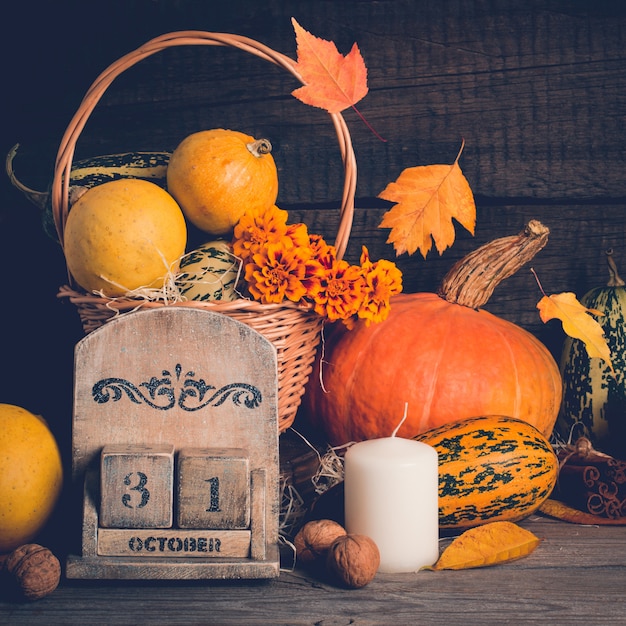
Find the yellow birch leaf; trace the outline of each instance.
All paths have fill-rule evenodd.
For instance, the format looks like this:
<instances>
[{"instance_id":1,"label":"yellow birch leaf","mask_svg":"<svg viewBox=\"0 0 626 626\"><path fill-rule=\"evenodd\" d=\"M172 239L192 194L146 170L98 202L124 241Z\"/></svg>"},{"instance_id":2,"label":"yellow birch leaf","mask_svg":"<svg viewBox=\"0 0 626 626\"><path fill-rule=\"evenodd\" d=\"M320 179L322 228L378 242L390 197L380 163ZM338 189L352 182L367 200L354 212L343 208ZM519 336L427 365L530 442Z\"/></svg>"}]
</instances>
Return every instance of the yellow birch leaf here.
<instances>
[{"instance_id":1,"label":"yellow birch leaf","mask_svg":"<svg viewBox=\"0 0 626 626\"><path fill-rule=\"evenodd\" d=\"M396 203L390 210L385 213L378 228L391 228L387 243L393 244L397 257L405 252L411 255L419 249L424 259L432 247L433 240L439 255L455 242L454 218L473 235L476 221L476 209L472 190L459 165L458 159L451 165L431 165L406 168L395 181L388 184L378 197Z\"/></svg>"},{"instance_id":2,"label":"yellow birch leaf","mask_svg":"<svg viewBox=\"0 0 626 626\"><path fill-rule=\"evenodd\" d=\"M604 315L599 311L587 308L578 301L574 293L565 292L563 293L543 296L537 305L541 318L544 323L552 319L558 319L562 322L563 330L568 336L583 341L586 347L589 357L598 357L604 360L613 371L610 349L606 341L602 327L591 315Z\"/></svg>"},{"instance_id":3,"label":"yellow birch leaf","mask_svg":"<svg viewBox=\"0 0 626 626\"><path fill-rule=\"evenodd\" d=\"M436 564L430 569L439 570L448 569L457 570L489 566L522 558L534 551L540 541L534 534L512 522L501 521L489 523L467 530L458 537L444 550Z\"/></svg>"}]
</instances>

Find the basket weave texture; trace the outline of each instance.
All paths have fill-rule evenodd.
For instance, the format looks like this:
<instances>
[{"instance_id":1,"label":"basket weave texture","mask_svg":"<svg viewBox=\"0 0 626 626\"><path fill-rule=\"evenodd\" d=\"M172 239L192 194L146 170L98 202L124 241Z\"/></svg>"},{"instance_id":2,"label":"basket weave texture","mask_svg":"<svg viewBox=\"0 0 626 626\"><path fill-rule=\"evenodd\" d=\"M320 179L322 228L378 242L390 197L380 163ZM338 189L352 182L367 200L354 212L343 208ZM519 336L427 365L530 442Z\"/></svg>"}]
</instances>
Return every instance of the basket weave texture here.
<instances>
[{"instance_id":1,"label":"basket weave texture","mask_svg":"<svg viewBox=\"0 0 626 626\"><path fill-rule=\"evenodd\" d=\"M68 271L69 284L61 287L58 296L67 298L77 307L85 333L95 330L112 317L135 310L163 306L184 306L204 309L230 316L248 325L271 341L276 346L278 361L278 418L279 432L283 432L292 425L308 380L320 339L323 319L306 306L288 302L277 304L265 304L242 298L232 301L192 301L169 303L130 297L110 299L100 295L87 293L75 284ZM69 182L76 143L89 117L104 93L117 76L138 62L158 52L174 46L189 45L207 45L233 47L261 58L283 68L304 85L294 60L254 40L237 35L196 31L179 31L157 37L117 60L101 73L88 90L64 134L58 150L51 191L52 213L59 240L63 247L64 228L69 209ZM338 258L342 258L347 246L353 219L356 182L356 162L349 132L341 113L330 113L330 117L337 136L344 169L344 179L339 225L335 243Z\"/></svg>"}]
</instances>

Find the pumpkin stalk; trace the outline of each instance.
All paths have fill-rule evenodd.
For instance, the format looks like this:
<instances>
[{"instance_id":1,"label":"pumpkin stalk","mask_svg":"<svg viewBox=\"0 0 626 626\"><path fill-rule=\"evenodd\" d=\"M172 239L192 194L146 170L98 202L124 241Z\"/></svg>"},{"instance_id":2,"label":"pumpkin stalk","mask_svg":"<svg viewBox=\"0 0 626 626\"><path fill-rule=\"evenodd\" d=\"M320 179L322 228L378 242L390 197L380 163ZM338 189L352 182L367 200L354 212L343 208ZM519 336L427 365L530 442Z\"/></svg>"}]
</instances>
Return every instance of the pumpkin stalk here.
<instances>
[{"instance_id":1,"label":"pumpkin stalk","mask_svg":"<svg viewBox=\"0 0 626 626\"><path fill-rule=\"evenodd\" d=\"M610 276L607 286L612 287L624 286L626 284L620 276L615 262L613 258L613 250L609 248L606 252L609 272Z\"/></svg>"},{"instance_id":2,"label":"pumpkin stalk","mask_svg":"<svg viewBox=\"0 0 626 626\"><path fill-rule=\"evenodd\" d=\"M502 281L516 273L521 267L529 261L548 243L549 229L537 220L531 220L520 234L494 240L478 248L456 263L444 278L438 291L438 295L450 302L477 309L486 304L495 289Z\"/></svg>"},{"instance_id":3,"label":"pumpkin stalk","mask_svg":"<svg viewBox=\"0 0 626 626\"><path fill-rule=\"evenodd\" d=\"M258 158L263 155L271 153L272 149L271 141L262 138L253 142L246 144L247 149L256 157Z\"/></svg>"}]
</instances>

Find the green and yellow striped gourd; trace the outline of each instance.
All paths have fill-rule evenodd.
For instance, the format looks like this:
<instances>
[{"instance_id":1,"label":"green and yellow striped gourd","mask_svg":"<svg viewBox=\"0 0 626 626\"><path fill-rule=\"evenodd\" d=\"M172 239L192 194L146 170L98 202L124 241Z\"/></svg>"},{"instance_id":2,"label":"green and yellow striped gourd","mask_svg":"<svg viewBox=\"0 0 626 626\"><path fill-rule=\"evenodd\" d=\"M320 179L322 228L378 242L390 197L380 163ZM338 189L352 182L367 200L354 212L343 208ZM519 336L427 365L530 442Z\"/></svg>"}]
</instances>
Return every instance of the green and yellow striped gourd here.
<instances>
[{"instance_id":1,"label":"green and yellow striped gourd","mask_svg":"<svg viewBox=\"0 0 626 626\"><path fill-rule=\"evenodd\" d=\"M69 196L70 206L86 190L102 183L121 178L137 178L147 180L165 188L167 168L171 154L163 151L138 151L98 156L77 161L72 164L69 186ZM13 185L18 189L32 202L42 210L44 230L53 238L57 239L56 228L52 217L49 190L44 192L31 189L19 181L13 172L13 162L19 146L15 145L7 156L6 163L7 173Z\"/></svg>"},{"instance_id":2,"label":"green and yellow striped gourd","mask_svg":"<svg viewBox=\"0 0 626 626\"><path fill-rule=\"evenodd\" d=\"M593 288L579 300L585 307L599 311L602 315L595 317L603 329L605 338L610 349L613 371L606 362L597 357L590 358L582 341L567 337L564 343L561 361L561 373L563 384L563 400L555 431L562 440L573 443L582 436L587 437L595 449L620 458L626 458L626 287L618 272L610 249L607 258L610 278L606 286Z\"/></svg>"},{"instance_id":3,"label":"green and yellow striped gourd","mask_svg":"<svg viewBox=\"0 0 626 626\"><path fill-rule=\"evenodd\" d=\"M414 438L430 445L438 452L439 474L439 524L442 529L470 528L494 521L518 521L536 511L552 492L558 476L558 461L550 443L542 433L533 426L519 419L503 416L483 416L456 421L420 434Z\"/></svg>"},{"instance_id":4,"label":"green and yellow striped gourd","mask_svg":"<svg viewBox=\"0 0 626 626\"><path fill-rule=\"evenodd\" d=\"M236 290L240 263L233 253L231 244L225 240L214 240L204 243L182 257L180 264L179 273L176 278L176 284L180 293L186 300L203 301L231 301L237 299L239 295Z\"/></svg>"}]
</instances>

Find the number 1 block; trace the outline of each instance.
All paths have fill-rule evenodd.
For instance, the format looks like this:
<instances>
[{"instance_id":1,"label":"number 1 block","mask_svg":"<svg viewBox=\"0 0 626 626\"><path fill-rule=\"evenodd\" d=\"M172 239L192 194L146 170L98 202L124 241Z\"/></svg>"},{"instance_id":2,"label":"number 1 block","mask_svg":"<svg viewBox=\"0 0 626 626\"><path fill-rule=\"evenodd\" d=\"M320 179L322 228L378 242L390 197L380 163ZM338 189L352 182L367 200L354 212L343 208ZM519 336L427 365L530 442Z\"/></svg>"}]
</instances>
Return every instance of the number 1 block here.
<instances>
[{"instance_id":1,"label":"number 1 block","mask_svg":"<svg viewBox=\"0 0 626 626\"><path fill-rule=\"evenodd\" d=\"M250 524L250 491L249 460L244 450L235 448L188 448L179 451L177 466L177 526L182 528L225 529L247 529Z\"/></svg>"},{"instance_id":2,"label":"number 1 block","mask_svg":"<svg viewBox=\"0 0 626 626\"><path fill-rule=\"evenodd\" d=\"M104 447L101 453L101 490L99 524L103 528L170 528L173 522L173 497L174 449L172 445L135 445L111 444Z\"/></svg>"}]
</instances>

